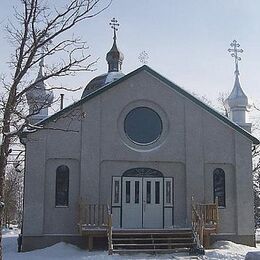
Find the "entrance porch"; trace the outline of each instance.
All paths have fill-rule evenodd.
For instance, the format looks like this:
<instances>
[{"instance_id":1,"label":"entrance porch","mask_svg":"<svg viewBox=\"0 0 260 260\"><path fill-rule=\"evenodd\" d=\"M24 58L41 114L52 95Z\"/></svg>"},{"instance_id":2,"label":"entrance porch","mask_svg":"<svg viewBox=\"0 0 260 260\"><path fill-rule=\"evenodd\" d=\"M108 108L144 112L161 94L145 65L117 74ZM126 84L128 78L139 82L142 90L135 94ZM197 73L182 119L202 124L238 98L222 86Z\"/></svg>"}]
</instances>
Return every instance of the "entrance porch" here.
<instances>
[{"instance_id":1,"label":"entrance porch","mask_svg":"<svg viewBox=\"0 0 260 260\"><path fill-rule=\"evenodd\" d=\"M192 208L192 223L190 227L186 228L164 228L134 228L114 227L113 222L113 216L110 210L110 206L103 204L89 204L85 201L81 200L80 205L80 219L79 226L80 234L88 239L87 245L89 250L92 250L95 245L94 240L96 238L104 238L107 242L107 247L109 254L126 252L181 252L185 251L201 253L204 252L203 247L209 247L210 235L217 233L219 220L217 203L211 204L197 204L192 200L191 206Z\"/></svg>"}]
</instances>

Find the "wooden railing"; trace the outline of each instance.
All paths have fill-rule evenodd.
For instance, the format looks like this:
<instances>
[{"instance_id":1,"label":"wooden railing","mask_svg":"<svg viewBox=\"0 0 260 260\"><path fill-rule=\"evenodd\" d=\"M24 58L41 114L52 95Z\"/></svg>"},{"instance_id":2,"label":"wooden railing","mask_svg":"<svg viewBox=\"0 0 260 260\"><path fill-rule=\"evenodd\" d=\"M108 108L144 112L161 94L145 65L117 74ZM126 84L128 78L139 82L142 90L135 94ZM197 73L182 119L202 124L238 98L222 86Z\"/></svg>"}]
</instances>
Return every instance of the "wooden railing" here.
<instances>
[{"instance_id":1,"label":"wooden railing","mask_svg":"<svg viewBox=\"0 0 260 260\"><path fill-rule=\"evenodd\" d=\"M219 219L218 205L218 201L217 198L215 203L207 204L195 204L193 197L192 199L192 225L195 237L197 241L197 246L199 247L203 246L207 248L209 245L210 235L213 233L218 233Z\"/></svg>"},{"instance_id":2,"label":"wooden railing","mask_svg":"<svg viewBox=\"0 0 260 260\"><path fill-rule=\"evenodd\" d=\"M108 241L108 253L111 254L113 253L112 236L112 216L109 205L105 204L90 204L85 200L81 199L79 207L80 212L80 219L79 224L80 234L88 236L88 249L91 250L93 249L93 238L95 237L107 235Z\"/></svg>"},{"instance_id":3,"label":"wooden railing","mask_svg":"<svg viewBox=\"0 0 260 260\"><path fill-rule=\"evenodd\" d=\"M216 203L208 204L197 204L197 211L201 217L202 215L205 228L210 227L214 227L216 231L216 233L218 232L219 218L219 216L217 202Z\"/></svg>"},{"instance_id":4,"label":"wooden railing","mask_svg":"<svg viewBox=\"0 0 260 260\"><path fill-rule=\"evenodd\" d=\"M107 204L88 204L86 200L81 200L80 203L80 221L79 223L81 231L85 228L98 228L96 227L103 228L107 228L109 224L109 216L110 212L109 208Z\"/></svg>"}]
</instances>

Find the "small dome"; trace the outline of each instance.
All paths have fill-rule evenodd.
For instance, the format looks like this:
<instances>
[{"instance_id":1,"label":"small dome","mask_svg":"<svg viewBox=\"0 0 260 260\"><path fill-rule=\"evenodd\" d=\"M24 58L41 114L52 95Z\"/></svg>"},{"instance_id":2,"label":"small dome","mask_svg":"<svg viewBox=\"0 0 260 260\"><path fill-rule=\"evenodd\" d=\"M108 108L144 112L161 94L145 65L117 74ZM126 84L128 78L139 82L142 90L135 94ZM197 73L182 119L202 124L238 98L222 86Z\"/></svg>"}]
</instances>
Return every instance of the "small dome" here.
<instances>
[{"instance_id":1,"label":"small dome","mask_svg":"<svg viewBox=\"0 0 260 260\"><path fill-rule=\"evenodd\" d=\"M122 52L117 49L117 47L114 48L114 44L112 48L108 53L107 52L106 59L108 62L112 60L121 61L121 63L124 59L124 56Z\"/></svg>"},{"instance_id":2,"label":"small dome","mask_svg":"<svg viewBox=\"0 0 260 260\"><path fill-rule=\"evenodd\" d=\"M42 58L39 64L39 70L38 75L35 82L35 85L29 89L26 93L27 102L29 107L29 117L30 123L34 124L48 116L48 107L50 107L53 102L54 98L54 95L52 91L46 89L46 85L43 78L43 66L44 66L43 62L43 58Z\"/></svg>"},{"instance_id":3,"label":"small dome","mask_svg":"<svg viewBox=\"0 0 260 260\"><path fill-rule=\"evenodd\" d=\"M115 72L109 72L96 77L89 82L84 90L81 98L83 98L92 92L106 85L115 81L124 76L124 75L121 71L117 71Z\"/></svg>"},{"instance_id":4,"label":"small dome","mask_svg":"<svg viewBox=\"0 0 260 260\"><path fill-rule=\"evenodd\" d=\"M248 99L241 87L238 75L236 75L234 86L231 93L230 94L226 101L228 104L230 108L237 107L247 107L248 105Z\"/></svg>"},{"instance_id":5,"label":"small dome","mask_svg":"<svg viewBox=\"0 0 260 260\"><path fill-rule=\"evenodd\" d=\"M108 71L111 72L116 71L120 71L122 66L122 63L124 59L124 56L122 52L118 50L116 43L115 39L112 47L111 50L107 53L106 58L108 65Z\"/></svg>"},{"instance_id":6,"label":"small dome","mask_svg":"<svg viewBox=\"0 0 260 260\"><path fill-rule=\"evenodd\" d=\"M38 107L43 107L41 106L47 107L51 105L54 99L54 96L53 91L49 90L46 89L47 85L46 84L43 80L40 79L44 76L42 76L42 69L40 66L40 71L37 78L36 77L36 81L40 81L38 83L26 92L26 96L28 104L34 106L35 106L36 103Z\"/></svg>"}]
</instances>

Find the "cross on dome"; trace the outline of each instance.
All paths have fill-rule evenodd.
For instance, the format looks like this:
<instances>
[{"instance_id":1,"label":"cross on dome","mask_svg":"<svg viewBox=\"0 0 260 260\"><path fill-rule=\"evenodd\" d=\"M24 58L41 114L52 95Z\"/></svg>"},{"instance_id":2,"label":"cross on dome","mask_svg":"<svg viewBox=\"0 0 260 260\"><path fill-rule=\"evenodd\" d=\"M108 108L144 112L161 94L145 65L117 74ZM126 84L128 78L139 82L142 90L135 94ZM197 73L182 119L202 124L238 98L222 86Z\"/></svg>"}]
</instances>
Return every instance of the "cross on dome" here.
<instances>
[{"instance_id":1,"label":"cross on dome","mask_svg":"<svg viewBox=\"0 0 260 260\"><path fill-rule=\"evenodd\" d=\"M147 52L146 51L142 51L139 55L138 57L139 61L143 64L147 64L149 59L149 56Z\"/></svg>"},{"instance_id":2,"label":"cross on dome","mask_svg":"<svg viewBox=\"0 0 260 260\"><path fill-rule=\"evenodd\" d=\"M114 31L114 35L113 39L116 40L116 31L118 31L118 30L117 26L118 28L120 24L118 22L115 18L112 18L110 23L109 24L113 30Z\"/></svg>"},{"instance_id":3,"label":"cross on dome","mask_svg":"<svg viewBox=\"0 0 260 260\"><path fill-rule=\"evenodd\" d=\"M237 49L241 46L240 45L236 40L232 40L234 41L229 45L234 48L230 48L229 47L228 52L231 52L231 56L234 57L235 63L235 74L238 75L239 75L238 62L239 61L241 61L241 57L238 56L238 53L243 53L243 49Z\"/></svg>"}]
</instances>

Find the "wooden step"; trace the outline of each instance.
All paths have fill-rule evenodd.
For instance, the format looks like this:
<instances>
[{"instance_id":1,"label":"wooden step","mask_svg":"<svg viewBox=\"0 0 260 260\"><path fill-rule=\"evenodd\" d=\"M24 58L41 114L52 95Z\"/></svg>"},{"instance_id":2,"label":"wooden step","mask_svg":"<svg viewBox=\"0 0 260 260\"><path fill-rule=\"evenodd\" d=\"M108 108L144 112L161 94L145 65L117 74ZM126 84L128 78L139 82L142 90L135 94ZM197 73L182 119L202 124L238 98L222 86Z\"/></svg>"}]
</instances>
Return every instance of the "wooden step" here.
<instances>
[{"instance_id":1,"label":"wooden step","mask_svg":"<svg viewBox=\"0 0 260 260\"><path fill-rule=\"evenodd\" d=\"M139 240L144 241L149 241L151 240L158 241L162 240L160 241L174 241L185 240L190 241L188 240L193 240L193 238L189 237L183 237L179 238L173 237L134 237L130 238L122 237L118 238L120 237L116 237L114 238L113 236L113 241L141 241Z\"/></svg>"},{"instance_id":2,"label":"wooden step","mask_svg":"<svg viewBox=\"0 0 260 260\"><path fill-rule=\"evenodd\" d=\"M131 243L123 244L114 244L114 246L121 247L137 246L137 247L154 246L171 246L175 247L174 246L178 247L182 246L183 247L189 247L193 245L194 245L193 241L192 243L158 243L142 244L139 243L133 244L134 243L130 244Z\"/></svg>"},{"instance_id":3,"label":"wooden step","mask_svg":"<svg viewBox=\"0 0 260 260\"><path fill-rule=\"evenodd\" d=\"M149 253L162 252L187 252L194 248L196 244L194 240L192 229L139 229L141 230L135 229L129 230L128 228L124 230L112 230L112 238L113 252L121 253L134 252L145 252Z\"/></svg>"},{"instance_id":4,"label":"wooden step","mask_svg":"<svg viewBox=\"0 0 260 260\"><path fill-rule=\"evenodd\" d=\"M159 234L166 233L179 233L192 232L192 229L188 229L188 228L186 229L113 229L113 233L132 233L136 234L139 233L161 233Z\"/></svg>"},{"instance_id":5,"label":"wooden step","mask_svg":"<svg viewBox=\"0 0 260 260\"><path fill-rule=\"evenodd\" d=\"M189 250L190 249L185 248L179 249L122 249L124 250L118 249L114 249L113 252L118 253L131 253L129 252L134 253L132 252L138 253L142 252L143 253L151 253L158 252L162 253L160 252L167 253L176 253L187 252L188 254Z\"/></svg>"},{"instance_id":6,"label":"wooden step","mask_svg":"<svg viewBox=\"0 0 260 260\"><path fill-rule=\"evenodd\" d=\"M158 236L164 235L162 236L189 236L193 234L192 232L180 233L136 233L130 232L132 233L127 232L123 233L119 233L113 232L113 236L145 236L149 235Z\"/></svg>"},{"instance_id":7,"label":"wooden step","mask_svg":"<svg viewBox=\"0 0 260 260\"><path fill-rule=\"evenodd\" d=\"M154 233L148 234L131 234L127 233L123 234L114 234L113 232L113 239L114 237L117 238L125 238L123 237L128 238L135 237L139 238L146 237L167 237L165 238L172 237L177 237L175 238L184 237L190 237L194 234L191 233L187 234L157 234L158 233L152 234Z\"/></svg>"}]
</instances>

